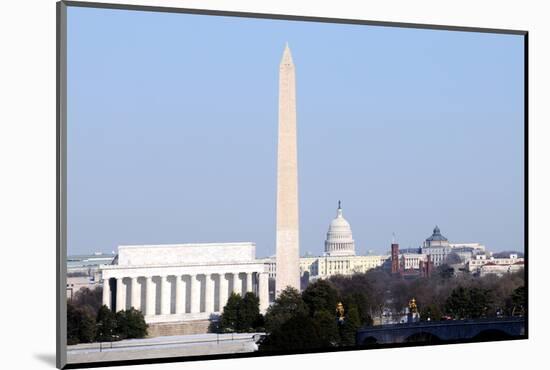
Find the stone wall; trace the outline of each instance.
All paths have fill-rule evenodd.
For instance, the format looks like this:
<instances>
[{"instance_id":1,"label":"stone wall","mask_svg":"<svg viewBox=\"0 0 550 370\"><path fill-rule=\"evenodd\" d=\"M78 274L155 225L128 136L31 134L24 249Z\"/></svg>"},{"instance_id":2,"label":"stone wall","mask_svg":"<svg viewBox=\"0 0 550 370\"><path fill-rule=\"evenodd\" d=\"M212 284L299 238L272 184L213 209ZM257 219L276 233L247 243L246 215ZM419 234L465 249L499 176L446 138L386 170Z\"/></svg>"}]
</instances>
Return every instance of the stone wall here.
<instances>
[{"instance_id":1,"label":"stone wall","mask_svg":"<svg viewBox=\"0 0 550 370\"><path fill-rule=\"evenodd\" d=\"M148 337L166 336L183 335L198 334L202 334L207 333L210 322L209 320L198 320L194 321L181 322L169 323L157 323L149 324L148 333Z\"/></svg>"}]
</instances>

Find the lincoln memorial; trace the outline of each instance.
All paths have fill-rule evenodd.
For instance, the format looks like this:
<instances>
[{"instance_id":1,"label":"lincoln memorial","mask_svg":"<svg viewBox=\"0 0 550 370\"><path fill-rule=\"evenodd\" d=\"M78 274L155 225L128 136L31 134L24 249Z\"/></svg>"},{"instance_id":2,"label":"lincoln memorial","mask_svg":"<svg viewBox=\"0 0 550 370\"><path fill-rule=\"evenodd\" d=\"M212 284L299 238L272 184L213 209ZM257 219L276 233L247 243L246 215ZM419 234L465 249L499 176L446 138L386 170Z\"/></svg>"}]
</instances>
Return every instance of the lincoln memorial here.
<instances>
[{"instance_id":1,"label":"lincoln memorial","mask_svg":"<svg viewBox=\"0 0 550 370\"><path fill-rule=\"evenodd\" d=\"M103 293L103 303L115 311L133 307L143 312L147 323L163 323L210 319L212 315L221 314L231 291L243 295L247 292L254 292L260 299L260 312L264 313L269 304L268 275L265 264L255 258L255 243L244 243L218 243L118 246L118 255L111 265L102 265Z\"/></svg>"}]
</instances>

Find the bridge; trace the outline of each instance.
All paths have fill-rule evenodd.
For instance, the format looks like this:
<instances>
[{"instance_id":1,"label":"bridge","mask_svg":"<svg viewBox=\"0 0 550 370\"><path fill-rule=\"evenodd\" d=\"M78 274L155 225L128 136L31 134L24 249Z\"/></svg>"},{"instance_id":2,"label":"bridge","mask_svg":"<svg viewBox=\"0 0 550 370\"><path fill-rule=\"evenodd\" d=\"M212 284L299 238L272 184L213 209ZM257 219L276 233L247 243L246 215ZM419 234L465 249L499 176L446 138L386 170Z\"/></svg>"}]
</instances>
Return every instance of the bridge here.
<instances>
[{"instance_id":1,"label":"bridge","mask_svg":"<svg viewBox=\"0 0 550 370\"><path fill-rule=\"evenodd\" d=\"M357 331L356 338L357 345L364 346L372 346L388 344L407 343L429 343L433 344L460 341L474 341L495 340L519 338L525 337L525 319L522 317L514 318L465 320L431 321L363 327Z\"/></svg>"}]
</instances>

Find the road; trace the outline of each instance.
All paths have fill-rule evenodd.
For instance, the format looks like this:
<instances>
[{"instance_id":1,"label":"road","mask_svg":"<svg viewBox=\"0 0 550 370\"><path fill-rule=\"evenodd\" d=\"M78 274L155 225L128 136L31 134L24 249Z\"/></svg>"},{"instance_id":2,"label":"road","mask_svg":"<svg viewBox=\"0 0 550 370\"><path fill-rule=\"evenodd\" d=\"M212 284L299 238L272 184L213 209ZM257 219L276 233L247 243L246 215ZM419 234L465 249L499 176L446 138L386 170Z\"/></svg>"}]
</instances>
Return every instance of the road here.
<instances>
[{"instance_id":1,"label":"road","mask_svg":"<svg viewBox=\"0 0 550 370\"><path fill-rule=\"evenodd\" d=\"M112 361L155 358L236 353L252 352L258 349L256 342L263 333L242 333L240 334L205 334L174 336L168 336L140 339L132 339L109 343L110 342L82 344L68 346L67 351L68 363L80 363L102 361Z\"/></svg>"}]
</instances>

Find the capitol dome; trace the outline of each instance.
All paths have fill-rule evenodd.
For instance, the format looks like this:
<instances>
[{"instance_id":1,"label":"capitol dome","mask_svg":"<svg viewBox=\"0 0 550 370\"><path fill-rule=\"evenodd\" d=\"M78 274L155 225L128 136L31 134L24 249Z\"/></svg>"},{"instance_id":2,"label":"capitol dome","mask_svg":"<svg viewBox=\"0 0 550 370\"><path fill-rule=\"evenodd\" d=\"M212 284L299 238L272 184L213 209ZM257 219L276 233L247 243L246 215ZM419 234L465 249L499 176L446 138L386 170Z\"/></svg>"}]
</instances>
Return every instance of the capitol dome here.
<instances>
[{"instance_id":1,"label":"capitol dome","mask_svg":"<svg viewBox=\"0 0 550 370\"><path fill-rule=\"evenodd\" d=\"M325 244L325 255L330 256L355 256L355 246L350 225L348 221L344 218L342 212L341 203L339 200L336 219L335 217L330 223Z\"/></svg>"}]
</instances>

